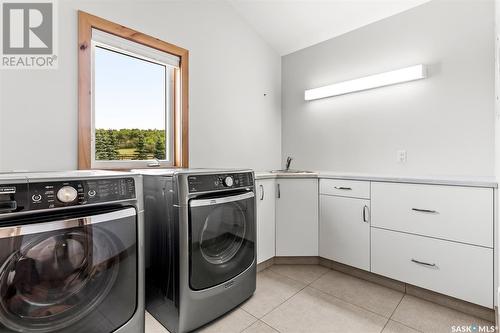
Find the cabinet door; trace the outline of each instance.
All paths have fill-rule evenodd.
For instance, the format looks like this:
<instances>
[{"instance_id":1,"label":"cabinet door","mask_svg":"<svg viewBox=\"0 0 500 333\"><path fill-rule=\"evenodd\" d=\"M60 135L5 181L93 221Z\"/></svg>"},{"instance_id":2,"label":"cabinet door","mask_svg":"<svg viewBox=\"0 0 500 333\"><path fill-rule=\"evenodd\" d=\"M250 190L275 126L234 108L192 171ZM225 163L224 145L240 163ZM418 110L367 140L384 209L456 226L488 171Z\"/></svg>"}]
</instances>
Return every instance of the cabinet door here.
<instances>
[{"instance_id":1,"label":"cabinet door","mask_svg":"<svg viewBox=\"0 0 500 333\"><path fill-rule=\"evenodd\" d=\"M318 256L318 179L278 179L277 183L276 218L276 256Z\"/></svg>"},{"instance_id":2,"label":"cabinet door","mask_svg":"<svg viewBox=\"0 0 500 333\"><path fill-rule=\"evenodd\" d=\"M275 217L276 183L274 179L267 179L265 180L260 180L256 181L257 219L257 263L260 263L274 257L275 255L275 240L276 230Z\"/></svg>"},{"instance_id":3,"label":"cabinet door","mask_svg":"<svg viewBox=\"0 0 500 333\"><path fill-rule=\"evenodd\" d=\"M320 256L329 259L365 270L370 270L370 228L369 217L370 201L368 200L334 196L320 195L320 229L319 233L320 237L319 242Z\"/></svg>"}]
</instances>

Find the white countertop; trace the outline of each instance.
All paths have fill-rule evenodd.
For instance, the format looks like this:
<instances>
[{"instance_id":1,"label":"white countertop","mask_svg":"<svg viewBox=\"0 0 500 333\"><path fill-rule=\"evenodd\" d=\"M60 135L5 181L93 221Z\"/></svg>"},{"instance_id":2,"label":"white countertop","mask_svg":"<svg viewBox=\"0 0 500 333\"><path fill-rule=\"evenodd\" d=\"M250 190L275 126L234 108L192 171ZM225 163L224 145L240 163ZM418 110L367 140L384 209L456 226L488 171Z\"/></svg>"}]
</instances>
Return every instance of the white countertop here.
<instances>
[{"instance_id":1,"label":"white countertop","mask_svg":"<svg viewBox=\"0 0 500 333\"><path fill-rule=\"evenodd\" d=\"M289 172L282 172L260 171L256 171L254 172L256 180L257 179L280 178L318 178L318 173L316 172L301 173Z\"/></svg>"},{"instance_id":2,"label":"white countertop","mask_svg":"<svg viewBox=\"0 0 500 333\"><path fill-rule=\"evenodd\" d=\"M498 180L494 177L490 177L454 176L439 176L435 175L431 176L398 176L355 173L326 171L315 171L311 173L275 172L265 171L255 171L255 179L290 178L310 178L341 179L352 180L373 181L388 182L411 183L443 185L468 186L477 187L483 187L498 188Z\"/></svg>"},{"instance_id":3,"label":"white countertop","mask_svg":"<svg viewBox=\"0 0 500 333\"><path fill-rule=\"evenodd\" d=\"M12 179L46 180L49 179L75 179L96 178L101 177L105 178L116 177L124 177L134 175L129 172L114 171L102 170L69 170L67 171L52 171L30 172L0 172L0 181L4 181Z\"/></svg>"}]
</instances>

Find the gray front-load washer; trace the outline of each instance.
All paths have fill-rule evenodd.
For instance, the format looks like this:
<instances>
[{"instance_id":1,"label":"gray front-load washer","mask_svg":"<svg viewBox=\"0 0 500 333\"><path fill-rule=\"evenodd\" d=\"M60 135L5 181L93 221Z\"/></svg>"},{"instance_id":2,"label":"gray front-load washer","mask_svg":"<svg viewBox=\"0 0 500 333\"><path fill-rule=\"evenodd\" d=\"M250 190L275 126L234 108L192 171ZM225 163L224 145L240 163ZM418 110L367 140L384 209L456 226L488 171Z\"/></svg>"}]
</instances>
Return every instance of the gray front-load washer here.
<instances>
[{"instance_id":1,"label":"gray front-load washer","mask_svg":"<svg viewBox=\"0 0 500 333\"><path fill-rule=\"evenodd\" d=\"M247 170L188 170L179 169L170 171L162 170L148 171L136 170L143 173L145 202L146 254L146 309L171 332L189 332L217 318L240 304L254 293L256 284L256 234L254 184L254 172Z\"/></svg>"},{"instance_id":2,"label":"gray front-load washer","mask_svg":"<svg viewBox=\"0 0 500 333\"><path fill-rule=\"evenodd\" d=\"M99 171L70 171L62 172L0 174L0 332L43 333L47 332L70 333L144 333L144 288L142 176L130 173Z\"/></svg>"}]
</instances>

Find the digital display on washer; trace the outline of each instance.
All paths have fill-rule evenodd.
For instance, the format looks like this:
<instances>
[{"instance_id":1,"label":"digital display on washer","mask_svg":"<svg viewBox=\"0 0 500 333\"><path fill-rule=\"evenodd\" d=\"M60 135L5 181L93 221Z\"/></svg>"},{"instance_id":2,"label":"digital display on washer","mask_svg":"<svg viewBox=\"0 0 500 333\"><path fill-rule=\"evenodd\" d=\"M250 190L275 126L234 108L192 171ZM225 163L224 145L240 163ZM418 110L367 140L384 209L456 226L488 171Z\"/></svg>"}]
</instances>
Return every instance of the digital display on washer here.
<instances>
[{"instance_id":1,"label":"digital display on washer","mask_svg":"<svg viewBox=\"0 0 500 333\"><path fill-rule=\"evenodd\" d=\"M133 178L121 178L119 179L98 179L71 181L32 183L29 184L29 191L28 196L30 203L30 210L46 209L109 202L136 198L135 189L135 183Z\"/></svg>"}]
</instances>

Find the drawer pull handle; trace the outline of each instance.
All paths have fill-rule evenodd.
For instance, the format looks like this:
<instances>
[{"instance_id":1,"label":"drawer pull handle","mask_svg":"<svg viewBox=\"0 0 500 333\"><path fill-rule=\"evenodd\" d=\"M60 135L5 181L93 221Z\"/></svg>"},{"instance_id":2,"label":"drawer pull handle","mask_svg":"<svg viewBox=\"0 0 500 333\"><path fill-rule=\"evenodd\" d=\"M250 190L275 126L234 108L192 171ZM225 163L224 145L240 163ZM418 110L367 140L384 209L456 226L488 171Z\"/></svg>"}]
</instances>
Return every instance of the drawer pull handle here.
<instances>
[{"instance_id":1,"label":"drawer pull handle","mask_svg":"<svg viewBox=\"0 0 500 333\"><path fill-rule=\"evenodd\" d=\"M438 212L436 210L422 209L416 208L412 208L413 211L425 213L437 214Z\"/></svg>"},{"instance_id":2,"label":"drawer pull handle","mask_svg":"<svg viewBox=\"0 0 500 333\"><path fill-rule=\"evenodd\" d=\"M411 261L417 264L423 265L429 267L436 267L438 266L434 263L428 263L417 260L412 258Z\"/></svg>"},{"instance_id":3,"label":"drawer pull handle","mask_svg":"<svg viewBox=\"0 0 500 333\"><path fill-rule=\"evenodd\" d=\"M352 190L352 188L350 187L335 186L334 188L340 190Z\"/></svg>"}]
</instances>

